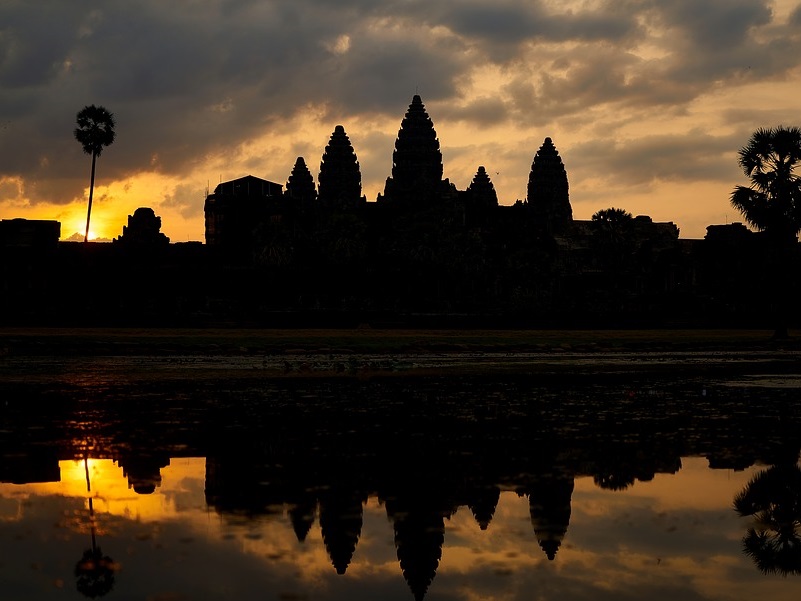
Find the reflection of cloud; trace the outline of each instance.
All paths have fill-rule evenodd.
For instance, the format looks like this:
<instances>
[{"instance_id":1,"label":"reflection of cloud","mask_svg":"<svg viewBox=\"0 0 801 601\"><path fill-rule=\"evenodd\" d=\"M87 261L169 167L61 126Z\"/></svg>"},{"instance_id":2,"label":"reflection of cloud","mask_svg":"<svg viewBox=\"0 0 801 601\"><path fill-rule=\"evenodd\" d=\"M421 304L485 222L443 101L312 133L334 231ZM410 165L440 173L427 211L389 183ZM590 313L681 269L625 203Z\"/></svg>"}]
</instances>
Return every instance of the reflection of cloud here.
<instances>
[{"instance_id":1,"label":"reflection of cloud","mask_svg":"<svg viewBox=\"0 0 801 601\"><path fill-rule=\"evenodd\" d=\"M569 530L555 562L548 562L537 543L530 520L528 499L511 492L502 492L490 527L483 532L468 507L462 507L445 523L443 557L428 595L432 598L526 600L534 590L545 598L568 598L577 600L694 599L743 598L770 589L772 598L796 598L799 582L767 583L739 552L742 525L729 509L734 493L743 487L754 470L744 472L710 471L703 460L689 459L677 475L657 475L652 482L640 482L630 491L613 493L598 489L589 477L576 480ZM395 556L392 524L387 521L386 508L373 496L365 503L362 535L346 575L338 577L328 559L317 522L304 543L298 543L285 511L261 519L211 520L204 502L205 459L173 459L162 471L162 485L151 495L132 495L120 468L109 460L93 460L90 465L95 506L105 528L101 548L121 564L114 591L131 598L155 597L173 591L190 598L206 598L225 587L225 596L246 600L282 595L342 601L358 598L412 599ZM0 541L5 573L22 575L3 586L8 598L36 598L39 581L71 580L72 556L65 558L65 548L83 548L88 542L83 531L51 526L86 511L85 477L82 462L61 462L61 483L0 486L0 511L10 503L21 509L13 521L0 521ZM36 577L29 577L31 562L39 566Z\"/></svg>"}]
</instances>

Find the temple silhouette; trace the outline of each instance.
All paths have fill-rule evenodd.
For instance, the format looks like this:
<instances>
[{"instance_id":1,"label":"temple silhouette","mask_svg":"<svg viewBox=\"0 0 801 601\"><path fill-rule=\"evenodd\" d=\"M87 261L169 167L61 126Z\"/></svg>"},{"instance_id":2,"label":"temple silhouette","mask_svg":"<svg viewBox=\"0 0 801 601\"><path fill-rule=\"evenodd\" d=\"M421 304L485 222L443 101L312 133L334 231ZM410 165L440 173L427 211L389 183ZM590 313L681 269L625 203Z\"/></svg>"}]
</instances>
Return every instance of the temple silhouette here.
<instances>
[{"instance_id":1,"label":"temple silhouette","mask_svg":"<svg viewBox=\"0 0 801 601\"><path fill-rule=\"evenodd\" d=\"M487 167L479 164L468 188L460 191L444 174L440 140L419 94L414 96L401 122L393 153L392 171L374 203L362 194L360 162L343 125L336 126L322 154L316 186L305 157L298 157L285 185L250 175L220 183L205 199L205 243L172 243L160 232L161 220L149 207L138 208L112 244L59 242L60 225L57 221L0 220L0 314L4 322L205 324L212 323L311 325L401 324L582 325L767 325L775 300L766 292L771 275L762 268L772 255L763 235L738 224L710 226L704 240L682 240L674 222L659 223L615 209L601 211L591 220L574 220L570 202L568 172L551 137L546 137L532 159L525 199L500 205ZM102 299L63 295L78 272L84 281L103 281Z\"/></svg>"}]
</instances>

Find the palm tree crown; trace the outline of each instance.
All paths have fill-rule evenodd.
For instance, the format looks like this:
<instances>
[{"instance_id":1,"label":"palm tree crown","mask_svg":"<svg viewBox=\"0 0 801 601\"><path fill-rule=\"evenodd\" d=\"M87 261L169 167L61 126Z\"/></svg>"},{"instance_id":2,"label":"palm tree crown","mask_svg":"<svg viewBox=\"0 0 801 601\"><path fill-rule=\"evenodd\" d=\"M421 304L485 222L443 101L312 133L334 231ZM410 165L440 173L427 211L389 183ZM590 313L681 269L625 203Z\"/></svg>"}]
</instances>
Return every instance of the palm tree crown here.
<instances>
[{"instance_id":1,"label":"palm tree crown","mask_svg":"<svg viewBox=\"0 0 801 601\"><path fill-rule=\"evenodd\" d=\"M773 128L755 130L747 145L740 149L738 162L743 171L751 180L750 186L737 186L731 196L732 205L742 213L748 223L757 228L782 238L794 238L801 229L801 180L795 172L795 167L801 160L801 128L780 126Z\"/></svg>"},{"instance_id":2,"label":"palm tree crown","mask_svg":"<svg viewBox=\"0 0 801 601\"><path fill-rule=\"evenodd\" d=\"M113 114L101 106L90 105L83 108L77 115L76 121L77 125L74 131L75 139L82 144L84 152L91 155L99 156L103 148L113 143L115 139L115 122Z\"/></svg>"}]
</instances>

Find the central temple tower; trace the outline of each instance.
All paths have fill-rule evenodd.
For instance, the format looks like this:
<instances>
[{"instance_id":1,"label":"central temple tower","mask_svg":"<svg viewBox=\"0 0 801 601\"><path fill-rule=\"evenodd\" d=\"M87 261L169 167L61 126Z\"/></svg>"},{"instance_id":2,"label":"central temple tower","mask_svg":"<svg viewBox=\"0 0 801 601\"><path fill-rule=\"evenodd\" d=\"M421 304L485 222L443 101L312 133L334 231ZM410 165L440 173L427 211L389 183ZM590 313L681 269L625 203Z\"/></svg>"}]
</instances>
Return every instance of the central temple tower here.
<instances>
[{"instance_id":1,"label":"central temple tower","mask_svg":"<svg viewBox=\"0 0 801 601\"><path fill-rule=\"evenodd\" d=\"M392 175L386 181L384 195L385 201L406 206L423 206L436 200L439 196L443 173L442 157L439 141L432 122L419 95L415 95L402 121L393 153Z\"/></svg>"},{"instance_id":2,"label":"central temple tower","mask_svg":"<svg viewBox=\"0 0 801 601\"><path fill-rule=\"evenodd\" d=\"M569 187L567 174L561 158L550 137L546 137L542 145L534 157L529 177L527 192L527 199L533 215L538 225L551 232L563 230L572 220L572 209L569 199Z\"/></svg>"}]
</instances>

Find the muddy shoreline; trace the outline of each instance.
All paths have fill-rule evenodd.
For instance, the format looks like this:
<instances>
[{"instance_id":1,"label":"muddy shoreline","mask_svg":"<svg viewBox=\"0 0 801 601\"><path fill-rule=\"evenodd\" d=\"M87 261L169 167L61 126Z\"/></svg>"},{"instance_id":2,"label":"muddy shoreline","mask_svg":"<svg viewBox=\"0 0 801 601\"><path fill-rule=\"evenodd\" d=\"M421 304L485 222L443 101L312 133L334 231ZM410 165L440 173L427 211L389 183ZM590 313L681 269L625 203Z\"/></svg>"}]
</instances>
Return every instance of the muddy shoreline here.
<instances>
[{"instance_id":1,"label":"muddy shoreline","mask_svg":"<svg viewBox=\"0 0 801 601\"><path fill-rule=\"evenodd\" d=\"M173 330L111 329L4 329L0 331L0 381L21 381L28 378L51 380L82 374L104 379L122 375L129 380L344 376L357 376L500 373L531 374L576 374L650 372L675 373L677 377L711 372L723 377L739 377L745 374L770 374L792 383L801 379L801 339L774 341L767 330L530 330L510 331L488 330Z\"/></svg>"},{"instance_id":2,"label":"muddy shoreline","mask_svg":"<svg viewBox=\"0 0 801 601\"><path fill-rule=\"evenodd\" d=\"M801 352L801 332L783 341L773 340L769 330L667 330L482 330L352 329L166 329L118 328L0 328L0 356L69 355L91 356L114 355L290 355L308 353L402 354L409 355L440 353L456 354L482 352L539 353L676 352Z\"/></svg>"}]
</instances>

